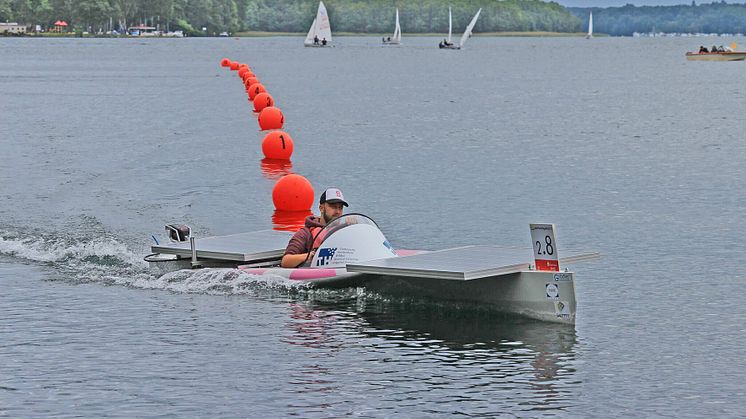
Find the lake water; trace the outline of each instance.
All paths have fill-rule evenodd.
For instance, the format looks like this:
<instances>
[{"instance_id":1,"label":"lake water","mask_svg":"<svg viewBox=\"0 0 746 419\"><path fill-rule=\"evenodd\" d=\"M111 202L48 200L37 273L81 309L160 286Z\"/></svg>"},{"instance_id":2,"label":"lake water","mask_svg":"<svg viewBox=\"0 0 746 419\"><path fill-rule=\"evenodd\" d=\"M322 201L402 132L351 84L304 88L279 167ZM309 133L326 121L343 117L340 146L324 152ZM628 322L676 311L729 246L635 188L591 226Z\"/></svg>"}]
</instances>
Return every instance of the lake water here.
<instances>
[{"instance_id":1,"label":"lake water","mask_svg":"<svg viewBox=\"0 0 746 419\"><path fill-rule=\"evenodd\" d=\"M683 53L703 45L745 43L744 38L595 38L473 38L464 51L440 51L435 38L405 38L401 47L381 47L377 38L339 37L335 49L305 49L297 36L247 39L0 39L0 416L134 416L363 417L500 416L738 416L746 409L744 254L746 143L743 139L746 63L687 62ZM483 308L387 297L359 289L311 291L273 278L257 278L225 270L187 271L161 278L149 272L142 258L165 223L187 222L198 236L268 229L279 224L270 197L275 178L288 170L307 177L318 191L332 185L343 189L352 210L372 216L395 247L437 249L470 244L529 245L528 222L555 222L560 247L601 251L603 259L575 266L578 307L576 327L500 317ZM291 166L277 167L262 162L261 135L238 77L218 64L223 56L249 64L286 115L285 129L296 142Z\"/></svg>"}]
</instances>

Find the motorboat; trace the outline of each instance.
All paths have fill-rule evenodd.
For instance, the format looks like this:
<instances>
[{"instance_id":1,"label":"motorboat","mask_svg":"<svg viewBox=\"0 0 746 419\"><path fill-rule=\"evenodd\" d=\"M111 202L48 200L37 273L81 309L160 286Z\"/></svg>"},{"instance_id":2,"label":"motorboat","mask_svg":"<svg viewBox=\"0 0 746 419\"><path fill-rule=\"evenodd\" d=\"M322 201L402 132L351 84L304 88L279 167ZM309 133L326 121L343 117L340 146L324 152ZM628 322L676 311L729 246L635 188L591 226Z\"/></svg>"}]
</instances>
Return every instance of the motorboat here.
<instances>
[{"instance_id":1,"label":"motorboat","mask_svg":"<svg viewBox=\"0 0 746 419\"><path fill-rule=\"evenodd\" d=\"M361 287L384 294L483 304L502 312L546 321L574 324L576 311L574 283L575 275L565 265L598 258L599 253L566 251L560 256L557 250L554 224L530 224L533 247L509 247L490 245L472 245L434 251L395 249L372 219L362 214L350 213L330 221L314 237L315 256L297 268L281 268L280 262L292 233L272 230L199 238L192 237L190 228L180 225L166 225L168 239L151 246L152 253L144 258L152 267L164 273L187 268L235 268L260 280L277 276L312 287Z\"/></svg>"},{"instance_id":2,"label":"motorboat","mask_svg":"<svg viewBox=\"0 0 746 419\"><path fill-rule=\"evenodd\" d=\"M687 52L686 55L687 60L698 61L741 61L746 60L746 52L730 51L725 51L723 52Z\"/></svg>"}]
</instances>

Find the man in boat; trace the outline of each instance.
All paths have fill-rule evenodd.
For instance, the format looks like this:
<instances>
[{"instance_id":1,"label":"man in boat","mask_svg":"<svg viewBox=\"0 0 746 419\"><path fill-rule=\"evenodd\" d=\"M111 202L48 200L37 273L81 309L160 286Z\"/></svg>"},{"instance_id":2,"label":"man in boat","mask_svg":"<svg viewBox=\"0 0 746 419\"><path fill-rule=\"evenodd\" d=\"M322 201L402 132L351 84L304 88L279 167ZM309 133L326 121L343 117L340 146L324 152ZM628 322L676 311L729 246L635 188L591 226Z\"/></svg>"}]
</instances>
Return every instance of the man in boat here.
<instances>
[{"instance_id":1,"label":"man in boat","mask_svg":"<svg viewBox=\"0 0 746 419\"><path fill-rule=\"evenodd\" d=\"M324 37L321 42L322 44L322 45L326 46L327 45L327 41L325 37Z\"/></svg>"},{"instance_id":2,"label":"man in boat","mask_svg":"<svg viewBox=\"0 0 746 419\"><path fill-rule=\"evenodd\" d=\"M337 188L329 188L322 193L319 202L319 208L320 216L318 217L311 215L305 219L305 226L293 235L288 244L281 261L282 268L295 268L313 259L316 249L314 249L314 239L322 228L330 221L342 215L344 207L348 206L341 191Z\"/></svg>"},{"instance_id":3,"label":"man in boat","mask_svg":"<svg viewBox=\"0 0 746 419\"><path fill-rule=\"evenodd\" d=\"M708 51L706 47L702 46L700 46L699 53L708 53Z\"/></svg>"},{"instance_id":4,"label":"man in boat","mask_svg":"<svg viewBox=\"0 0 746 419\"><path fill-rule=\"evenodd\" d=\"M313 42L316 46L317 45L319 44L319 40L318 36L315 35L314 38Z\"/></svg>"}]
</instances>

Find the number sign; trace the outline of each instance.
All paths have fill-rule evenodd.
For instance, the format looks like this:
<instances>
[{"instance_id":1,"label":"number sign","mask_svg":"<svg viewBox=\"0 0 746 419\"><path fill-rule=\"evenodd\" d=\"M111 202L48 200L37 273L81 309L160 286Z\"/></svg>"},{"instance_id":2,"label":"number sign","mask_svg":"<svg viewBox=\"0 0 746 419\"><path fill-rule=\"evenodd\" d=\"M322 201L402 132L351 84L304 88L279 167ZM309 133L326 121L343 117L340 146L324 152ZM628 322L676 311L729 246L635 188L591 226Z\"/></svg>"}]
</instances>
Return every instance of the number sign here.
<instances>
[{"instance_id":1,"label":"number sign","mask_svg":"<svg viewBox=\"0 0 746 419\"><path fill-rule=\"evenodd\" d=\"M555 228L554 224L530 224L530 228L533 250L535 261L536 269L543 271L559 271L559 266L555 235Z\"/></svg>"}]
</instances>

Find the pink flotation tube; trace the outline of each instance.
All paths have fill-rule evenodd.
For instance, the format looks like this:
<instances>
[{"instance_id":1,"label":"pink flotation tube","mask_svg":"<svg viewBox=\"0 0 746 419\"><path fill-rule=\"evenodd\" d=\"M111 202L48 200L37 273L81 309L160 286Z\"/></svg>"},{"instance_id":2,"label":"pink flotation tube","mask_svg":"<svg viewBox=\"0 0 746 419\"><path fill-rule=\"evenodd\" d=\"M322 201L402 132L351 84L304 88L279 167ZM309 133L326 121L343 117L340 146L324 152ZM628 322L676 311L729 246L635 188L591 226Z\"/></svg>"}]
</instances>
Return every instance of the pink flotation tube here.
<instances>
[{"instance_id":1,"label":"pink flotation tube","mask_svg":"<svg viewBox=\"0 0 746 419\"><path fill-rule=\"evenodd\" d=\"M283 277L290 280L297 281L301 281L315 283L333 283L345 281L361 274L347 272L346 268L254 268L239 266L238 269L246 273L254 275L273 275Z\"/></svg>"}]
</instances>

